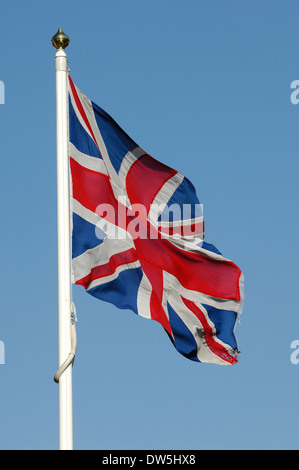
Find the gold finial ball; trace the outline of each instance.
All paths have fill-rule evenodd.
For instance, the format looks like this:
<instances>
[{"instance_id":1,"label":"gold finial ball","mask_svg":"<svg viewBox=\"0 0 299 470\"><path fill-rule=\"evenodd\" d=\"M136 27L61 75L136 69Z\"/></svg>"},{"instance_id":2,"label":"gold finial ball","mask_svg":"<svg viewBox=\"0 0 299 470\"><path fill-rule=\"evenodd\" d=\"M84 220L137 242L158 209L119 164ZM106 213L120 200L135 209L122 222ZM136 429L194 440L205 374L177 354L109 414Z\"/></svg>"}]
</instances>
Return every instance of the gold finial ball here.
<instances>
[{"instance_id":1,"label":"gold finial ball","mask_svg":"<svg viewBox=\"0 0 299 470\"><path fill-rule=\"evenodd\" d=\"M53 36L52 41L53 46L58 50L60 49L64 49L68 46L69 42L69 38L68 37L63 31L61 28L59 28L56 34Z\"/></svg>"}]
</instances>

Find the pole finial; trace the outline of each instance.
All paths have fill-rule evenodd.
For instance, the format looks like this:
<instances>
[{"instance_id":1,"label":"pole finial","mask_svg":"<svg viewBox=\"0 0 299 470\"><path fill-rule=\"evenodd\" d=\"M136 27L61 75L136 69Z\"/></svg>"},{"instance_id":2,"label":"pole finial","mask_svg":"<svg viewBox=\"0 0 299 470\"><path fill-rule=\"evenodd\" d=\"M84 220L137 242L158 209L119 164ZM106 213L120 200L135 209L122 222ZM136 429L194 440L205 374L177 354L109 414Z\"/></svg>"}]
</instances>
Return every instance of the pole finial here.
<instances>
[{"instance_id":1,"label":"pole finial","mask_svg":"<svg viewBox=\"0 0 299 470\"><path fill-rule=\"evenodd\" d=\"M58 50L63 50L68 46L69 42L69 37L65 34L61 28L59 28L56 34L53 36L52 41L51 40L53 46Z\"/></svg>"}]
</instances>

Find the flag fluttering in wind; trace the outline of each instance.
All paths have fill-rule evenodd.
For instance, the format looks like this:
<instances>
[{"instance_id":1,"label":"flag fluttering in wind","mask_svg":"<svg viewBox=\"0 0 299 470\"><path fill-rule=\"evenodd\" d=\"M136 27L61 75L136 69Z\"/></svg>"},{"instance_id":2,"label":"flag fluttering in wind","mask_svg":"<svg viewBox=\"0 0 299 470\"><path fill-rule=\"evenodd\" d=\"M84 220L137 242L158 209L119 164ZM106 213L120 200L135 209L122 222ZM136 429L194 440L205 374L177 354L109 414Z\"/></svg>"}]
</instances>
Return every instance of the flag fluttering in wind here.
<instances>
[{"instance_id":1,"label":"flag fluttering in wind","mask_svg":"<svg viewBox=\"0 0 299 470\"><path fill-rule=\"evenodd\" d=\"M243 276L240 270L232 261L225 259L215 247L204 241L204 226L202 209L193 186L189 180L180 173L152 158L130 138L108 114L82 94L69 77L69 148L71 179L72 239L72 282L85 287L88 293L99 299L112 303L121 309L129 309L143 317L158 321L163 327L176 348L180 353L191 360L226 365L237 363L238 348L234 332L235 325L243 307Z\"/></svg>"}]
</instances>

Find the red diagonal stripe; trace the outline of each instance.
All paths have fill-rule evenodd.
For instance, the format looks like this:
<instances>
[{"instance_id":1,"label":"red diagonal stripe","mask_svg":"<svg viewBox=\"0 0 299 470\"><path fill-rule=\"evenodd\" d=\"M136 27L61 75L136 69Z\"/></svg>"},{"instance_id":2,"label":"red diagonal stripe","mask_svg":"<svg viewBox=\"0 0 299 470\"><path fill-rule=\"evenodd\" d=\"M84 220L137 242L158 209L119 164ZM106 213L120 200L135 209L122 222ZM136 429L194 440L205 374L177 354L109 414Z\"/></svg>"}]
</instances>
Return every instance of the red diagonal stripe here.
<instances>
[{"instance_id":1,"label":"red diagonal stripe","mask_svg":"<svg viewBox=\"0 0 299 470\"><path fill-rule=\"evenodd\" d=\"M117 202L114 196L108 176L91 170L82 166L72 158L70 158L70 164L72 179L73 193L73 197L81 203L85 207L94 212L95 212L98 205L102 203L111 204L116 212L117 208Z\"/></svg>"},{"instance_id":2,"label":"red diagonal stripe","mask_svg":"<svg viewBox=\"0 0 299 470\"><path fill-rule=\"evenodd\" d=\"M84 286L87 289L92 282L97 279L108 276L114 273L118 267L128 263L131 263L139 260L138 259L135 249L129 249L129 250L113 255L109 260L109 262L103 265L94 267L88 275L81 279L76 282L76 284Z\"/></svg>"},{"instance_id":3,"label":"red diagonal stripe","mask_svg":"<svg viewBox=\"0 0 299 470\"><path fill-rule=\"evenodd\" d=\"M69 77L69 81L72 93L79 112L89 131L97 147L99 146L98 145L95 137L90 124L83 107L80 99L76 90L76 88L70 76ZM99 150L100 152L100 150L98 147Z\"/></svg>"}]
</instances>

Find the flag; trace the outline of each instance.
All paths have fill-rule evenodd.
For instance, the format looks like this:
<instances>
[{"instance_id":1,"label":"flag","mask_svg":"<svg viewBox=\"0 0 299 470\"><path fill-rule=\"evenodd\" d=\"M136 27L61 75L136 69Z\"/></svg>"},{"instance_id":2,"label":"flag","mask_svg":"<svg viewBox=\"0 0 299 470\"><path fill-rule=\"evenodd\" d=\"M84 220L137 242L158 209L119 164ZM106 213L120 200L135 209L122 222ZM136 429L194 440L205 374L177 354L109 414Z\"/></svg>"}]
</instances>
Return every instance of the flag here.
<instances>
[{"instance_id":1,"label":"flag","mask_svg":"<svg viewBox=\"0 0 299 470\"><path fill-rule=\"evenodd\" d=\"M155 320L161 324L179 353L191 360L226 365L235 364L238 359L238 347L234 330L243 305L243 276L239 268L232 261L225 259L217 249L204 241L204 223L202 209L193 184L180 173L153 158L134 142L107 113L83 94L69 76L69 148L71 183L72 239L72 282L84 287L88 293L97 298L111 303L121 309L128 309L145 318Z\"/></svg>"}]
</instances>

